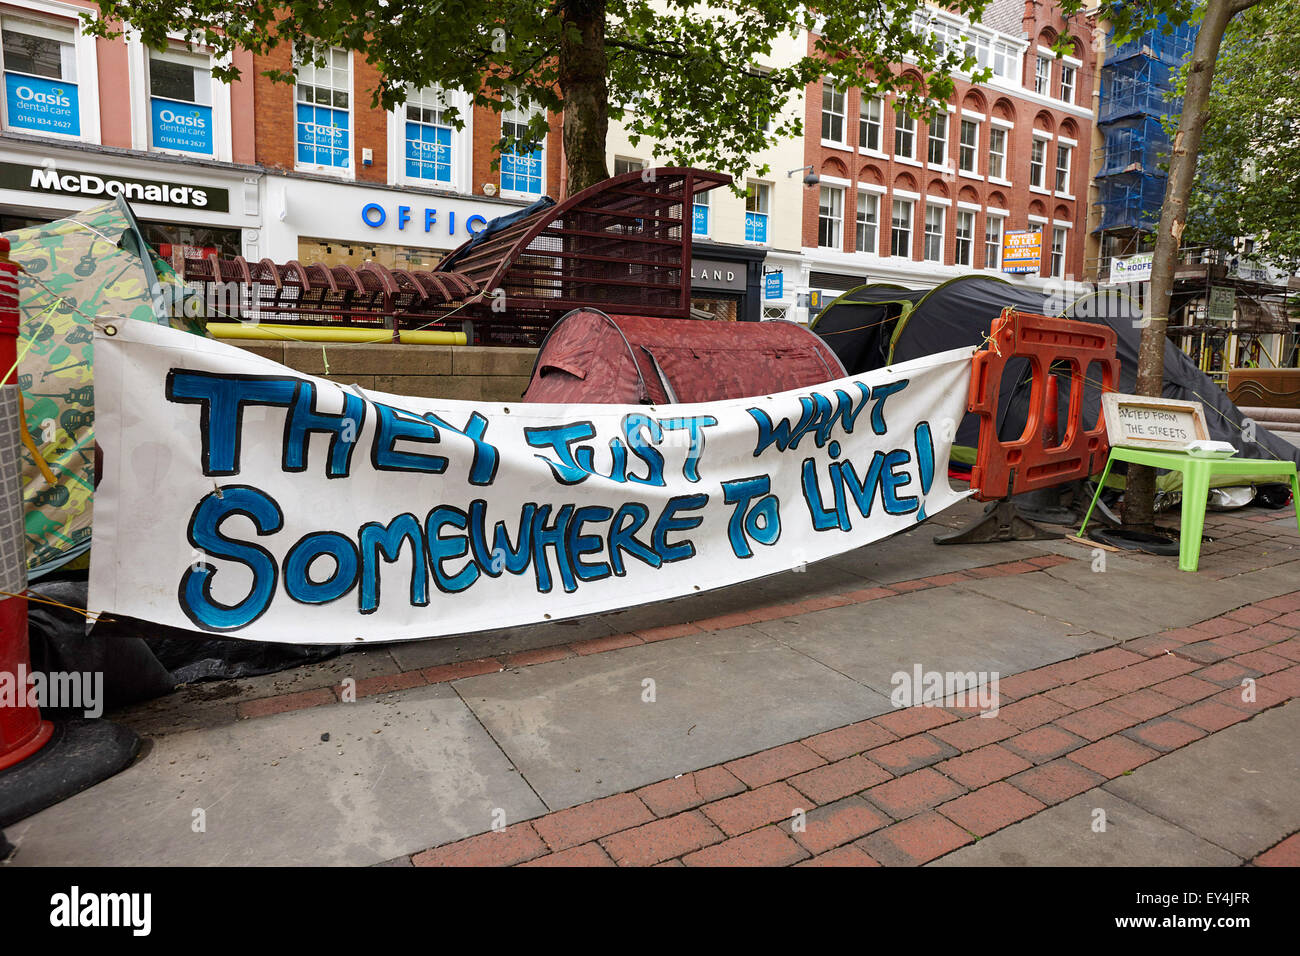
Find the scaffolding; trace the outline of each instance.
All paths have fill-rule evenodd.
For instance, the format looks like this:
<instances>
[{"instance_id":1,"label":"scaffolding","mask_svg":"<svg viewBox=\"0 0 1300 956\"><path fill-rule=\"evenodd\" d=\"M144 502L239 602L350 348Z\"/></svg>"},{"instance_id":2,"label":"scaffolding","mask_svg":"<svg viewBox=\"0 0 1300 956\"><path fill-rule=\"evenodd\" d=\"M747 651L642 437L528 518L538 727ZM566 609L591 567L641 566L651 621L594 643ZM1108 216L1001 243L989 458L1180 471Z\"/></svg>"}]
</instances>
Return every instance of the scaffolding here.
<instances>
[{"instance_id":1,"label":"scaffolding","mask_svg":"<svg viewBox=\"0 0 1300 956\"><path fill-rule=\"evenodd\" d=\"M1194 44L1197 26L1188 23L1174 28L1162 21L1161 25L1126 43L1109 46L1102 70L1097 125L1106 142L1098 149L1096 183L1100 218L1094 232L1100 234L1102 252L1098 274L1108 278L1111 258L1116 254L1140 250L1143 236L1156 228L1167 179L1162 167L1169 153L1169 138L1161 120L1181 113L1181 100L1171 96L1177 79L1177 71Z\"/></svg>"}]
</instances>

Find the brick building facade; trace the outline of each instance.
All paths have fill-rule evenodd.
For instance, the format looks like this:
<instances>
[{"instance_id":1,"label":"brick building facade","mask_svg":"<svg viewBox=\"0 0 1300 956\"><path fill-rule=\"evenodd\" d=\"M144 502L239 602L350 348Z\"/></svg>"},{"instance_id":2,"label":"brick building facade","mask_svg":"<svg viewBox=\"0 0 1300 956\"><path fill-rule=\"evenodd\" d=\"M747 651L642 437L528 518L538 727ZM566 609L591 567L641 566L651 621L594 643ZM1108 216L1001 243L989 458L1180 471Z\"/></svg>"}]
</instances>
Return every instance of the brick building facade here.
<instances>
[{"instance_id":1,"label":"brick building facade","mask_svg":"<svg viewBox=\"0 0 1300 956\"><path fill-rule=\"evenodd\" d=\"M831 295L869 280L928 286L975 269L1003 274L1002 248L1007 233L1042 229L1042 265L1028 275L1041 278L1083 276L1094 63L1091 22L1066 23L1054 6L1033 1L995 0L983 23L973 25L934 9L916 27L944 33L997 72L988 82L976 84L958 75L952 97L929 123L895 112L893 98L859 90L837 90L820 81L809 85L806 98L805 160L817 170L822 182L806 191L801 232L811 288ZM1051 48L1064 34L1074 55L1057 58ZM897 73L916 72L909 64L898 64ZM1022 8L1019 22L1012 19L1013 8Z\"/></svg>"}]
</instances>

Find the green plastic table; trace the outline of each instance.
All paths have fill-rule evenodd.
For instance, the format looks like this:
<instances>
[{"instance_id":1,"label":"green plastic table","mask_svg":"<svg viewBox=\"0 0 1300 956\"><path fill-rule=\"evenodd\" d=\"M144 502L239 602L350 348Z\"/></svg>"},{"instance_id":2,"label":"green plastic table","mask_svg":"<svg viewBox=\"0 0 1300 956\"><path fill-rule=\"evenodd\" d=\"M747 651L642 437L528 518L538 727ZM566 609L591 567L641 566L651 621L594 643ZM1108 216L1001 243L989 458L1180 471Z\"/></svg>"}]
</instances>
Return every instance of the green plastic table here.
<instances>
[{"instance_id":1,"label":"green plastic table","mask_svg":"<svg viewBox=\"0 0 1300 956\"><path fill-rule=\"evenodd\" d=\"M1193 572L1197 570L1205 514L1211 478L1220 475L1277 475L1289 478L1299 528L1300 524L1300 484L1295 463L1291 461L1273 461L1250 458L1197 458L1186 453L1112 446L1106 466L1078 534L1082 536L1114 462L1121 461L1179 471L1183 474L1179 569Z\"/></svg>"}]
</instances>

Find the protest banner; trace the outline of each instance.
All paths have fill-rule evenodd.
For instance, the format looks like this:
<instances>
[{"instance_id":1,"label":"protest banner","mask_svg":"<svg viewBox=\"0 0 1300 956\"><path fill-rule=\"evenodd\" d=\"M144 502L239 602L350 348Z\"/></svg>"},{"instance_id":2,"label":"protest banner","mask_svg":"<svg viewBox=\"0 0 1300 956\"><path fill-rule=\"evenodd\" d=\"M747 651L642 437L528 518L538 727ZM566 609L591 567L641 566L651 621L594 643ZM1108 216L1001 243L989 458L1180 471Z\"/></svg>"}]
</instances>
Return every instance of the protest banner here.
<instances>
[{"instance_id":1,"label":"protest banner","mask_svg":"<svg viewBox=\"0 0 1300 956\"><path fill-rule=\"evenodd\" d=\"M966 496L946 481L952 437L965 410L973 349L959 349L804 390L726 401L665 406L498 404L389 395L308 376L229 345L143 322L123 321L95 335L96 429L105 467L95 500L89 609L242 638L293 643L352 643L414 639L556 620L686 595L800 567L903 531Z\"/></svg>"}]
</instances>

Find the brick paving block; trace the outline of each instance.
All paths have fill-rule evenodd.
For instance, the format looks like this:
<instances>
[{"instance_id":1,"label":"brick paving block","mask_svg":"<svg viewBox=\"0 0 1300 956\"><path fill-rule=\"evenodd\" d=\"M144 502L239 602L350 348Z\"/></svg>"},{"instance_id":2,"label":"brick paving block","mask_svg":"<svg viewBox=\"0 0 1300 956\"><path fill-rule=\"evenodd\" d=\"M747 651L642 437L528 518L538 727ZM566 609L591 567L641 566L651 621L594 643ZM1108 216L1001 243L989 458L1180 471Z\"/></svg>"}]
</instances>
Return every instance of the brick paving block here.
<instances>
[{"instance_id":1,"label":"brick paving block","mask_svg":"<svg viewBox=\"0 0 1300 956\"><path fill-rule=\"evenodd\" d=\"M777 827L769 826L709 847L683 857L683 862L688 866L789 866L809 857L809 853Z\"/></svg>"},{"instance_id":2,"label":"brick paving block","mask_svg":"<svg viewBox=\"0 0 1300 956\"><path fill-rule=\"evenodd\" d=\"M1293 629L1300 629L1300 612L1290 612L1275 619L1271 624ZM1267 625L1259 625L1262 627Z\"/></svg>"},{"instance_id":3,"label":"brick paving block","mask_svg":"<svg viewBox=\"0 0 1300 956\"><path fill-rule=\"evenodd\" d=\"M1162 717L1124 731L1123 735L1161 752L1170 752L1206 735L1205 730L1185 722L1166 717Z\"/></svg>"},{"instance_id":4,"label":"brick paving block","mask_svg":"<svg viewBox=\"0 0 1300 956\"><path fill-rule=\"evenodd\" d=\"M649 822L656 818L634 794L619 794L549 814L533 821L534 827L554 852L583 844L604 836Z\"/></svg>"},{"instance_id":5,"label":"brick paving block","mask_svg":"<svg viewBox=\"0 0 1300 956\"><path fill-rule=\"evenodd\" d=\"M649 643L705 633L703 629L692 623L681 623L637 630L632 632L644 642Z\"/></svg>"},{"instance_id":6,"label":"brick paving block","mask_svg":"<svg viewBox=\"0 0 1300 956\"><path fill-rule=\"evenodd\" d=\"M1063 683L1072 683L1143 661L1143 656L1117 647L1113 647L1050 665L1044 669Z\"/></svg>"},{"instance_id":7,"label":"brick paving block","mask_svg":"<svg viewBox=\"0 0 1300 956\"><path fill-rule=\"evenodd\" d=\"M1300 638L1295 638L1270 647L1270 652L1285 657L1294 662L1300 662Z\"/></svg>"},{"instance_id":8,"label":"brick paving block","mask_svg":"<svg viewBox=\"0 0 1300 956\"><path fill-rule=\"evenodd\" d=\"M320 688L262 698L243 702L238 705L236 712L240 719L266 716L335 703L339 702L333 688Z\"/></svg>"},{"instance_id":9,"label":"brick paving block","mask_svg":"<svg viewBox=\"0 0 1300 956\"><path fill-rule=\"evenodd\" d=\"M495 658L484 658L473 660L458 662L426 668L421 671L428 683L446 682L468 677L500 672L503 668L501 661Z\"/></svg>"},{"instance_id":10,"label":"brick paving block","mask_svg":"<svg viewBox=\"0 0 1300 956\"><path fill-rule=\"evenodd\" d=\"M1034 764L1041 764L1059 757L1087 743L1085 739L1053 724L1047 724L1002 742L1001 746Z\"/></svg>"},{"instance_id":11,"label":"brick paving block","mask_svg":"<svg viewBox=\"0 0 1300 956\"><path fill-rule=\"evenodd\" d=\"M854 604L867 602L897 595L898 592L888 587L869 587L846 592L842 595Z\"/></svg>"},{"instance_id":12,"label":"brick paving block","mask_svg":"<svg viewBox=\"0 0 1300 956\"><path fill-rule=\"evenodd\" d=\"M1232 659L1234 663L1261 674L1267 674L1287 669L1294 663L1287 658L1264 651L1256 651L1250 653L1242 654Z\"/></svg>"},{"instance_id":13,"label":"brick paving block","mask_svg":"<svg viewBox=\"0 0 1300 956\"><path fill-rule=\"evenodd\" d=\"M1113 688L1096 685L1091 680L1047 690L1044 696L1066 707L1071 711L1081 710L1117 697L1121 693Z\"/></svg>"},{"instance_id":14,"label":"brick paving block","mask_svg":"<svg viewBox=\"0 0 1300 956\"><path fill-rule=\"evenodd\" d=\"M1256 857L1253 862L1257 866L1282 867L1300 867L1300 832L1288 837L1270 849Z\"/></svg>"},{"instance_id":15,"label":"brick paving block","mask_svg":"<svg viewBox=\"0 0 1300 956\"><path fill-rule=\"evenodd\" d=\"M632 633L621 634L595 638L571 643L569 647L579 655L584 656L639 645L644 643L641 638Z\"/></svg>"},{"instance_id":16,"label":"brick paving block","mask_svg":"<svg viewBox=\"0 0 1300 956\"><path fill-rule=\"evenodd\" d=\"M944 804L937 808L939 813L947 817L963 829L982 837L1045 809L1043 803L1004 782L998 782Z\"/></svg>"},{"instance_id":17,"label":"brick paving block","mask_svg":"<svg viewBox=\"0 0 1300 956\"><path fill-rule=\"evenodd\" d=\"M1215 662L1231 656L1233 652L1229 649L1221 646L1213 641L1204 641L1197 643L1187 644L1177 649L1177 654L1191 660L1206 664Z\"/></svg>"},{"instance_id":18,"label":"brick paving block","mask_svg":"<svg viewBox=\"0 0 1300 956\"><path fill-rule=\"evenodd\" d=\"M1060 758L1054 761L1040 765L1009 778L1007 782L1047 805L1057 804L1105 782L1102 776L1073 762L1067 758Z\"/></svg>"},{"instance_id":19,"label":"brick paving block","mask_svg":"<svg viewBox=\"0 0 1300 956\"><path fill-rule=\"evenodd\" d=\"M1037 566L1023 560L1021 561L1007 562L999 565L1004 574L1008 575L1037 572L1043 570Z\"/></svg>"},{"instance_id":20,"label":"brick paving block","mask_svg":"<svg viewBox=\"0 0 1300 956\"><path fill-rule=\"evenodd\" d=\"M1238 632L1246 629L1249 625L1244 622L1231 618L1225 615L1190 625L1192 629L1204 633L1211 637L1217 637Z\"/></svg>"},{"instance_id":21,"label":"brick paving block","mask_svg":"<svg viewBox=\"0 0 1300 956\"><path fill-rule=\"evenodd\" d=\"M855 845L848 845L837 848L798 864L801 867L879 867L880 865L863 850Z\"/></svg>"},{"instance_id":22,"label":"brick paving block","mask_svg":"<svg viewBox=\"0 0 1300 956\"><path fill-rule=\"evenodd\" d=\"M898 739L896 735L869 721L863 721L832 730L804 739L802 743L828 761L862 753L867 750Z\"/></svg>"},{"instance_id":23,"label":"brick paving block","mask_svg":"<svg viewBox=\"0 0 1300 956\"><path fill-rule=\"evenodd\" d=\"M703 619L698 619L694 623L705 631L720 631L761 622L763 618L753 611L738 611L719 615Z\"/></svg>"},{"instance_id":24,"label":"brick paving block","mask_svg":"<svg viewBox=\"0 0 1300 956\"><path fill-rule=\"evenodd\" d=\"M1189 703L1211 696L1219 691L1219 686L1192 674L1180 676L1153 686L1150 689L1165 696Z\"/></svg>"},{"instance_id":25,"label":"brick paving block","mask_svg":"<svg viewBox=\"0 0 1300 956\"><path fill-rule=\"evenodd\" d=\"M1028 761L997 744L992 744L937 764L934 768L966 787L974 789L1015 774L1032 766Z\"/></svg>"},{"instance_id":26,"label":"brick paving block","mask_svg":"<svg viewBox=\"0 0 1300 956\"><path fill-rule=\"evenodd\" d=\"M931 812L910 819L874 833L855 844L885 866L920 866L972 842L974 838L967 832L937 813Z\"/></svg>"},{"instance_id":27,"label":"brick paving block","mask_svg":"<svg viewBox=\"0 0 1300 956\"><path fill-rule=\"evenodd\" d=\"M1280 596L1255 603L1255 606L1269 610L1273 610L1283 614L1300 610L1300 591Z\"/></svg>"},{"instance_id":28,"label":"brick paving block","mask_svg":"<svg viewBox=\"0 0 1300 956\"><path fill-rule=\"evenodd\" d=\"M525 822L507 827L499 831L490 831L453 843L423 851L412 856L413 866L511 866L548 853L547 847L530 823Z\"/></svg>"},{"instance_id":29,"label":"brick paving block","mask_svg":"<svg viewBox=\"0 0 1300 956\"><path fill-rule=\"evenodd\" d=\"M1115 709L1109 704L1101 704L1057 719L1054 724L1091 741L1096 741L1139 723L1139 719L1121 711Z\"/></svg>"},{"instance_id":30,"label":"brick paving block","mask_svg":"<svg viewBox=\"0 0 1300 956\"><path fill-rule=\"evenodd\" d=\"M1133 668L1147 679L1146 686L1194 671L1198 669L1198 665L1183 659L1176 655L1165 655L1160 657L1147 659Z\"/></svg>"},{"instance_id":31,"label":"brick paving block","mask_svg":"<svg viewBox=\"0 0 1300 956\"><path fill-rule=\"evenodd\" d=\"M394 674L377 676L361 679L356 682L355 691L357 698L372 696L410 689L428 685L423 673L417 670Z\"/></svg>"},{"instance_id":32,"label":"brick paving block","mask_svg":"<svg viewBox=\"0 0 1300 956\"><path fill-rule=\"evenodd\" d=\"M892 775L864 757L858 755L809 771L788 779L788 783L817 804L827 804L890 779Z\"/></svg>"},{"instance_id":33,"label":"brick paving block","mask_svg":"<svg viewBox=\"0 0 1300 956\"><path fill-rule=\"evenodd\" d=\"M1265 623L1279 616L1279 612L1266 609L1256 605L1248 605L1227 613L1226 616L1252 626Z\"/></svg>"},{"instance_id":34,"label":"brick paving block","mask_svg":"<svg viewBox=\"0 0 1300 956\"><path fill-rule=\"evenodd\" d=\"M1107 706L1123 712L1142 721L1146 721L1165 714L1180 707L1185 702L1161 694L1150 688L1145 688L1107 702Z\"/></svg>"},{"instance_id":35,"label":"brick paving block","mask_svg":"<svg viewBox=\"0 0 1300 956\"><path fill-rule=\"evenodd\" d=\"M959 718L940 707L919 705L896 710L873 718L871 722L901 738L925 732L935 727L955 721Z\"/></svg>"},{"instance_id":36,"label":"brick paving block","mask_svg":"<svg viewBox=\"0 0 1300 956\"><path fill-rule=\"evenodd\" d=\"M932 736L940 739L961 751L970 751L1018 734L1020 729L997 717L973 716L956 723L936 728L930 732Z\"/></svg>"},{"instance_id":37,"label":"brick paving block","mask_svg":"<svg viewBox=\"0 0 1300 956\"><path fill-rule=\"evenodd\" d=\"M1246 632L1253 637L1257 637L1266 644L1277 644L1281 641L1287 641L1296 636L1296 630L1300 630L1300 626L1293 623L1283 628L1282 623L1287 618L1280 618L1271 621L1267 624L1258 624ZM1288 615L1293 619L1296 615Z\"/></svg>"},{"instance_id":38,"label":"brick paving block","mask_svg":"<svg viewBox=\"0 0 1300 956\"><path fill-rule=\"evenodd\" d=\"M999 719L1023 731L1032 729L1070 712L1070 708L1044 694L1040 694L1022 699L1000 708Z\"/></svg>"},{"instance_id":39,"label":"brick paving block","mask_svg":"<svg viewBox=\"0 0 1300 956\"><path fill-rule=\"evenodd\" d=\"M818 855L833 847L851 842L892 823L892 819L858 796L852 796L817 808L807 813L803 821L803 831L795 829L793 819L780 824L781 829L789 833L799 844L812 853Z\"/></svg>"},{"instance_id":40,"label":"brick paving block","mask_svg":"<svg viewBox=\"0 0 1300 956\"><path fill-rule=\"evenodd\" d=\"M1228 658L1219 662L1195 672L1192 676L1207 682L1213 683L1220 688L1239 686L1241 679L1248 676L1255 676L1253 672Z\"/></svg>"},{"instance_id":41,"label":"brick paving block","mask_svg":"<svg viewBox=\"0 0 1300 956\"><path fill-rule=\"evenodd\" d=\"M893 583L889 586L898 593L907 593L932 588L931 584L924 580L918 579Z\"/></svg>"},{"instance_id":42,"label":"brick paving block","mask_svg":"<svg viewBox=\"0 0 1300 956\"><path fill-rule=\"evenodd\" d=\"M1286 670L1266 675L1258 679L1259 686L1268 690L1291 698L1300 697L1300 668L1292 667Z\"/></svg>"},{"instance_id":43,"label":"brick paving block","mask_svg":"<svg viewBox=\"0 0 1300 956\"><path fill-rule=\"evenodd\" d=\"M1263 640L1246 632L1223 636L1215 639L1216 645L1238 654L1260 650L1271 646L1273 642Z\"/></svg>"},{"instance_id":44,"label":"brick paving block","mask_svg":"<svg viewBox=\"0 0 1300 956\"><path fill-rule=\"evenodd\" d=\"M610 867L616 865L599 845L593 842L580 845L572 848L533 859L518 865L525 867Z\"/></svg>"},{"instance_id":45,"label":"brick paving block","mask_svg":"<svg viewBox=\"0 0 1300 956\"><path fill-rule=\"evenodd\" d=\"M1207 699L1174 712L1170 716L1212 733L1223 729L1249 717L1249 714L1236 708L1227 706L1212 699Z\"/></svg>"},{"instance_id":46,"label":"brick paving block","mask_svg":"<svg viewBox=\"0 0 1300 956\"><path fill-rule=\"evenodd\" d=\"M959 571L936 574L922 579L936 587L965 582L971 580L968 576Z\"/></svg>"},{"instance_id":47,"label":"brick paving block","mask_svg":"<svg viewBox=\"0 0 1300 956\"><path fill-rule=\"evenodd\" d=\"M648 866L683 855L725 839L725 835L697 810L665 818L603 838L598 842L619 866Z\"/></svg>"},{"instance_id":48,"label":"brick paving block","mask_svg":"<svg viewBox=\"0 0 1300 956\"><path fill-rule=\"evenodd\" d=\"M879 747L867 752L865 756L894 775L902 775L959 754L957 749L928 735L922 734Z\"/></svg>"},{"instance_id":49,"label":"brick paving block","mask_svg":"<svg viewBox=\"0 0 1300 956\"><path fill-rule=\"evenodd\" d=\"M1116 735L1072 752L1066 759L1073 761L1105 777L1113 779L1159 756L1158 752L1122 735Z\"/></svg>"},{"instance_id":50,"label":"brick paving block","mask_svg":"<svg viewBox=\"0 0 1300 956\"><path fill-rule=\"evenodd\" d=\"M1045 673L1042 669L1015 674L999 681L999 694L1001 699L1009 702L1040 694L1053 688L1060 686L1063 682Z\"/></svg>"},{"instance_id":51,"label":"brick paving block","mask_svg":"<svg viewBox=\"0 0 1300 956\"><path fill-rule=\"evenodd\" d=\"M826 762L821 756L799 742L793 742L726 763L723 767L752 788L756 788L777 780L783 779L821 765Z\"/></svg>"},{"instance_id":52,"label":"brick paving block","mask_svg":"<svg viewBox=\"0 0 1300 956\"><path fill-rule=\"evenodd\" d=\"M925 768L867 790L862 795L894 818L902 819L932 808L965 792L963 787L931 768Z\"/></svg>"},{"instance_id":53,"label":"brick paving block","mask_svg":"<svg viewBox=\"0 0 1300 956\"><path fill-rule=\"evenodd\" d=\"M657 816L664 817L742 792L747 788L723 767L712 767L646 786L634 792Z\"/></svg>"},{"instance_id":54,"label":"brick paving block","mask_svg":"<svg viewBox=\"0 0 1300 956\"><path fill-rule=\"evenodd\" d=\"M789 817L797 809L810 810L808 799L783 782L776 782L754 790L704 805L700 810L729 836L734 836Z\"/></svg>"},{"instance_id":55,"label":"brick paving block","mask_svg":"<svg viewBox=\"0 0 1300 956\"><path fill-rule=\"evenodd\" d=\"M1253 690L1254 700L1245 700L1246 686L1226 690L1215 696L1212 700L1243 711L1249 714L1254 714L1286 702L1290 697L1272 690L1256 681Z\"/></svg>"},{"instance_id":56,"label":"brick paving block","mask_svg":"<svg viewBox=\"0 0 1300 956\"><path fill-rule=\"evenodd\" d=\"M556 646L523 651L507 655L504 659L505 668L513 668L524 667L566 659L573 656L573 652L566 646Z\"/></svg>"},{"instance_id":57,"label":"brick paving block","mask_svg":"<svg viewBox=\"0 0 1300 956\"><path fill-rule=\"evenodd\" d=\"M1186 629L1175 629L1143 637L1124 643L1124 648L1147 657L1156 657L1175 650L1190 642L1203 639L1200 634Z\"/></svg>"}]
</instances>

